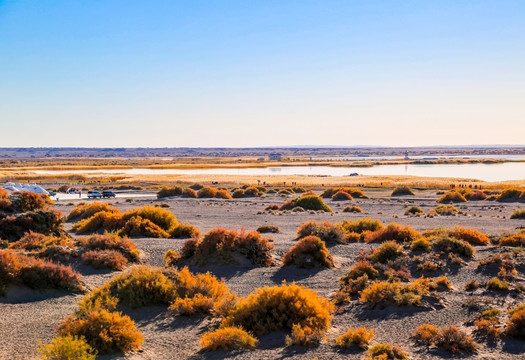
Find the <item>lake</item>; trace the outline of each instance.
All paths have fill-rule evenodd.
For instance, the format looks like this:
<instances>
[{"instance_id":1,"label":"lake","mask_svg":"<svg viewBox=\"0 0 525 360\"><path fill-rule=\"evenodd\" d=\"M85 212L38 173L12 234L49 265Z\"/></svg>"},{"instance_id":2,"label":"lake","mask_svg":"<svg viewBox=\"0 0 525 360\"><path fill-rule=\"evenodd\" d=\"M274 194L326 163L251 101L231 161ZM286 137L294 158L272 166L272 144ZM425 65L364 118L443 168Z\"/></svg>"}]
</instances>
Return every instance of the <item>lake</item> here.
<instances>
[{"instance_id":1,"label":"lake","mask_svg":"<svg viewBox=\"0 0 525 360\"><path fill-rule=\"evenodd\" d=\"M216 175L281 175L332 176L347 176L352 173L357 173L361 175L407 175L427 177L450 177L476 179L488 181L525 180L525 162L506 162L508 163L486 164L414 164L378 165L366 168L358 167L303 166L276 166L261 168L221 168L199 169L155 169L143 168L121 169L67 170L35 170L34 173L39 174L92 174L97 173L143 175L161 175L178 174L195 175L199 174Z\"/></svg>"}]
</instances>

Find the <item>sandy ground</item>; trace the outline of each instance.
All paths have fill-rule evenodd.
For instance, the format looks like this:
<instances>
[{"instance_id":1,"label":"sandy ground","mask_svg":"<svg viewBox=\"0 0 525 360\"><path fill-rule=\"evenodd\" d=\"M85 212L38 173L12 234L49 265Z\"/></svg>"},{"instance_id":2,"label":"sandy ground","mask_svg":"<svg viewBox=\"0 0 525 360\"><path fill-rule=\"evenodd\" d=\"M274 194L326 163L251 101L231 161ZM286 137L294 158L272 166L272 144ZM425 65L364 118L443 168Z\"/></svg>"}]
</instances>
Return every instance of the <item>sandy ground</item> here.
<instances>
[{"instance_id":1,"label":"sandy ground","mask_svg":"<svg viewBox=\"0 0 525 360\"><path fill-rule=\"evenodd\" d=\"M496 235L504 231L513 232L525 225L525 220L508 220L511 211L524 205L515 203L502 204L486 201L469 203L459 206L468 216L424 218L403 216L405 205L418 205L426 211L435 206L435 191L416 192L415 197L391 198L381 192L366 192L374 198L351 201L365 211L360 215L339 212L347 203L327 201L336 213L315 214L301 213L281 215L259 214L269 203L282 203L284 199L276 195L269 195L262 199L217 200L137 198L130 203L114 198L111 203L123 210L148 204L168 202L172 211L180 221L195 225L203 233L217 227L254 229L263 224L277 225L282 232L269 235L275 239L275 258L279 258L294 244L297 227L307 220L329 220L333 222L365 216L379 219L385 224L394 221L421 230L458 225L475 228L487 234ZM331 342L312 347L284 347L285 333L274 333L261 337L257 350L245 352L218 352L206 354L199 354L199 336L217 322L213 319L175 317L164 308L149 308L124 311L133 318L145 338L141 351L127 356L117 355L100 357L104 359L259 359L362 359L365 353L358 351L341 351ZM343 313L335 315L328 336L331 340L349 328L365 326L374 329L376 336L373 342L390 342L402 346L412 359L436 359L449 358L448 354L416 345L410 336L416 327L424 323L430 323L438 326L455 325L461 328L475 317L462 305L470 295L463 291L463 285L473 279L483 282L491 277L476 271L476 262L495 252L495 247L477 247L476 258L457 272L445 272L453 286L453 291L445 294L444 307L433 309L417 309L389 308L382 310L366 310L361 303L352 302ZM0 359L35 359L38 341L49 342L54 335L54 329L68 314L72 313L81 296L55 291L36 292L24 288L10 287L7 296L0 299ZM230 289L242 297L250 294L256 287L279 285L284 280L304 285L317 291L323 296L330 296L338 287L338 280L355 261L358 251L377 246L360 244L336 245L328 248L336 261L336 269L308 270L286 267L257 268L241 266L190 268L197 272L209 271L225 280ZM480 339L481 346L479 352L469 358L482 359L525 359L525 343L512 340L504 341L489 346ZM144 253L146 263L163 267L163 253L169 249L179 249L182 243L181 239L157 239L139 238L134 241ZM83 274L85 282L92 287L101 285L114 274L99 271L74 263L74 267ZM474 295L485 295L503 308L524 301L524 296L513 293L499 295L478 289ZM54 206L67 215L73 207L71 203L61 202ZM69 230L72 224L65 224Z\"/></svg>"}]
</instances>

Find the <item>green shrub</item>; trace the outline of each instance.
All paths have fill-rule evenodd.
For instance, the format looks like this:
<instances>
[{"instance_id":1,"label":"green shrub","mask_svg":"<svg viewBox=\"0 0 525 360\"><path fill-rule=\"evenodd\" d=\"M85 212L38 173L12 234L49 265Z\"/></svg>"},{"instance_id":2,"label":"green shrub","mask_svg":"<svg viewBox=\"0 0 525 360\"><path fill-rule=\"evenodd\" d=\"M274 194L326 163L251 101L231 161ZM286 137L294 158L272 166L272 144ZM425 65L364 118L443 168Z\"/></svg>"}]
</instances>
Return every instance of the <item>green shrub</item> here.
<instances>
[{"instance_id":1,"label":"green shrub","mask_svg":"<svg viewBox=\"0 0 525 360\"><path fill-rule=\"evenodd\" d=\"M433 247L443 252L452 253L470 258L473 258L475 250L468 242L450 237L445 234L441 234L432 239Z\"/></svg>"},{"instance_id":2,"label":"green shrub","mask_svg":"<svg viewBox=\"0 0 525 360\"><path fill-rule=\"evenodd\" d=\"M345 233L355 233L362 234L366 232L372 232L384 228L384 225L378 220L365 217L355 220L356 221L351 221L344 219L341 225Z\"/></svg>"},{"instance_id":3,"label":"green shrub","mask_svg":"<svg viewBox=\"0 0 525 360\"><path fill-rule=\"evenodd\" d=\"M429 213L430 216L440 216L438 215L445 216L453 216L459 213L459 210L455 207L451 205L441 205L434 207Z\"/></svg>"},{"instance_id":4,"label":"green shrub","mask_svg":"<svg viewBox=\"0 0 525 360\"><path fill-rule=\"evenodd\" d=\"M493 278L489 280L488 280L486 284L487 289L491 290L500 291L508 291L509 289L509 283L504 281L502 281L497 278Z\"/></svg>"},{"instance_id":5,"label":"green shrub","mask_svg":"<svg viewBox=\"0 0 525 360\"><path fill-rule=\"evenodd\" d=\"M398 196L415 195L411 189L407 186L399 186L394 188L392 193L391 196Z\"/></svg>"},{"instance_id":6,"label":"green shrub","mask_svg":"<svg viewBox=\"0 0 525 360\"><path fill-rule=\"evenodd\" d=\"M256 231L260 233L279 233L279 227L271 225L262 225L258 227Z\"/></svg>"},{"instance_id":7,"label":"green shrub","mask_svg":"<svg viewBox=\"0 0 525 360\"><path fill-rule=\"evenodd\" d=\"M417 206L411 206L411 207L407 209L404 213L404 215L422 215L424 214L424 210Z\"/></svg>"},{"instance_id":8,"label":"green shrub","mask_svg":"<svg viewBox=\"0 0 525 360\"><path fill-rule=\"evenodd\" d=\"M525 209L518 209L514 210L510 217L512 219L525 219Z\"/></svg>"},{"instance_id":9,"label":"green shrub","mask_svg":"<svg viewBox=\"0 0 525 360\"><path fill-rule=\"evenodd\" d=\"M314 195L308 195L286 201L280 208L280 210L289 210L295 207L301 207L306 210L322 211L327 212L332 212L332 210L329 206L325 204L321 197Z\"/></svg>"}]
</instances>

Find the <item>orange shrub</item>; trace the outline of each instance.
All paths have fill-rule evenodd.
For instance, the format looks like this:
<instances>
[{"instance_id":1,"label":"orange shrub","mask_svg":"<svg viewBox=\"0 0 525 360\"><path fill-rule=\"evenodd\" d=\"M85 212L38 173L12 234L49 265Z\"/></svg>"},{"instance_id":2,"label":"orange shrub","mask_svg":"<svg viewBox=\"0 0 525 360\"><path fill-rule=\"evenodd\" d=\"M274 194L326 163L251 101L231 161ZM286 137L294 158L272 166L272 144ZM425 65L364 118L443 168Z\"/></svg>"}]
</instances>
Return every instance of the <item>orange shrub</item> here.
<instances>
[{"instance_id":1,"label":"orange shrub","mask_svg":"<svg viewBox=\"0 0 525 360\"><path fill-rule=\"evenodd\" d=\"M169 210L157 207L144 205L144 207L136 209L129 210L123 214L123 221L124 223L130 219L137 216L149 220L156 225L165 231L169 231L172 227L177 225L178 223L176 218Z\"/></svg>"},{"instance_id":2,"label":"orange shrub","mask_svg":"<svg viewBox=\"0 0 525 360\"><path fill-rule=\"evenodd\" d=\"M49 236L31 231L29 231L19 240L8 245L10 249L22 249L26 251L37 250L42 250L52 245L61 246L75 247L75 241L67 236L63 235L59 237Z\"/></svg>"},{"instance_id":3,"label":"orange shrub","mask_svg":"<svg viewBox=\"0 0 525 360\"><path fill-rule=\"evenodd\" d=\"M404 254L403 247L394 241L389 241L382 244L377 248L376 248L368 255L368 259L373 263L385 263Z\"/></svg>"},{"instance_id":4,"label":"orange shrub","mask_svg":"<svg viewBox=\"0 0 525 360\"><path fill-rule=\"evenodd\" d=\"M510 188L511 189L506 189L498 196L497 201L503 202L502 201L521 201L525 200L525 191L521 191L520 189Z\"/></svg>"},{"instance_id":5,"label":"orange shrub","mask_svg":"<svg viewBox=\"0 0 525 360\"><path fill-rule=\"evenodd\" d=\"M480 191L476 191L474 192L465 194L465 198L470 201L479 201L486 200L488 197L484 192Z\"/></svg>"},{"instance_id":6,"label":"orange shrub","mask_svg":"<svg viewBox=\"0 0 525 360\"><path fill-rule=\"evenodd\" d=\"M197 194L198 198L215 198L232 199L231 195L225 190L219 190L214 188L208 187L204 187L199 190L198 190Z\"/></svg>"},{"instance_id":7,"label":"orange shrub","mask_svg":"<svg viewBox=\"0 0 525 360\"><path fill-rule=\"evenodd\" d=\"M184 189L182 196L183 195L185 197L192 198L196 198L198 197L197 193L194 189L188 188Z\"/></svg>"},{"instance_id":8,"label":"orange shrub","mask_svg":"<svg viewBox=\"0 0 525 360\"><path fill-rule=\"evenodd\" d=\"M414 333L414 339L418 342L429 346L435 343L437 339L440 334L440 329L435 326L427 324L422 324L424 325L419 326Z\"/></svg>"},{"instance_id":9,"label":"orange shrub","mask_svg":"<svg viewBox=\"0 0 525 360\"><path fill-rule=\"evenodd\" d=\"M362 360L385 360L389 359L396 360L409 360L407 353L403 351L401 347L387 343L380 343L372 345L367 351L367 354L371 356Z\"/></svg>"},{"instance_id":10,"label":"orange shrub","mask_svg":"<svg viewBox=\"0 0 525 360\"><path fill-rule=\"evenodd\" d=\"M164 259L167 267L175 266L181 259L182 258L181 254L177 251L173 250L168 250L164 255Z\"/></svg>"},{"instance_id":11,"label":"orange shrub","mask_svg":"<svg viewBox=\"0 0 525 360\"><path fill-rule=\"evenodd\" d=\"M341 336L335 339L337 345L344 348L350 348L354 346L357 346L361 348L366 349L371 340L374 338L374 333L373 329L367 330L365 326L364 328L350 329L345 333Z\"/></svg>"},{"instance_id":12,"label":"orange shrub","mask_svg":"<svg viewBox=\"0 0 525 360\"><path fill-rule=\"evenodd\" d=\"M48 208L48 203L51 202L47 195L38 194L31 192L23 191L21 192L15 192L10 195L10 200L14 211L23 212L33 211L40 210L44 210Z\"/></svg>"},{"instance_id":13,"label":"orange shrub","mask_svg":"<svg viewBox=\"0 0 525 360\"><path fill-rule=\"evenodd\" d=\"M178 223L178 224L172 227L169 231L169 237L172 238L181 238L198 237L201 235L200 231L196 229L193 225L181 223Z\"/></svg>"},{"instance_id":14,"label":"orange shrub","mask_svg":"<svg viewBox=\"0 0 525 360\"><path fill-rule=\"evenodd\" d=\"M95 201L91 203L79 205L74 208L67 217L67 220L80 219L85 219L89 218L95 214L103 211L111 213L121 213L117 208L112 207L107 203L102 203Z\"/></svg>"},{"instance_id":15,"label":"orange shrub","mask_svg":"<svg viewBox=\"0 0 525 360\"><path fill-rule=\"evenodd\" d=\"M122 254L116 251L112 250L98 250L96 251L89 251L82 254L82 260L86 265L90 265L97 269L101 269L122 270L128 261Z\"/></svg>"},{"instance_id":16,"label":"orange shrub","mask_svg":"<svg viewBox=\"0 0 525 360\"><path fill-rule=\"evenodd\" d=\"M449 326L444 328L440 330L440 333L435 341L435 345L439 348L445 351L449 352L453 354L457 354L463 351L470 353L475 352L478 345L473 340L469 335L453 326Z\"/></svg>"},{"instance_id":17,"label":"orange shrub","mask_svg":"<svg viewBox=\"0 0 525 360\"><path fill-rule=\"evenodd\" d=\"M170 236L168 233L152 222L139 216L136 216L129 219L125 224L119 231L118 234L121 236L138 237L167 238Z\"/></svg>"},{"instance_id":18,"label":"orange shrub","mask_svg":"<svg viewBox=\"0 0 525 360\"><path fill-rule=\"evenodd\" d=\"M8 198L5 198L0 196L0 210L7 211L11 208L12 203L11 202Z\"/></svg>"},{"instance_id":19,"label":"orange shrub","mask_svg":"<svg viewBox=\"0 0 525 360\"><path fill-rule=\"evenodd\" d=\"M430 295L430 291L436 289L437 285L433 279L421 277L408 284L398 282L376 281L366 288L361 292L360 301L367 303L371 308L382 307L392 304L399 306L417 306L421 304L421 295Z\"/></svg>"},{"instance_id":20,"label":"orange shrub","mask_svg":"<svg viewBox=\"0 0 525 360\"><path fill-rule=\"evenodd\" d=\"M221 349L223 350L242 349L252 349L256 347L258 341L243 329L238 327L227 327L204 333L201 338L200 343L203 351L213 351Z\"/></svg>"},{"instance_id":21,"label":"orange shrub","mask_svg":"<svg viewBox=\"0 0 525 360\"><path fill-rule=\"evenodd\" d=\"M82 237L78 238L79 243L80 241L81 246L89 250L114 250L118 251L124 255L129 260L133 262L137 262L139 260L140 252L137 248L134 242L130 239L126 237L122 237L112 234L99 235L95 234L88 237Z\"/></svg>"},{"instance_id":22,"label":"orange shrub","mask_svg":"<svg viewBox=\"0 0 525 360\"><path fill-rule=\"evenodd\" d=\"M382 228L366 235L364 239L365 243L378 242L391 241L391 240L402 243L410 243L413 241L422 237L421 233L408 226L403 226L396 223L390 223L386 228Z\"/></svg>"},{"instance_id":23,"label":"orange shrub","mask_svg":"<svg viewBox=\"0 0 525 360\"><path fill-rule=\"evenodd\" d=\"M525 230L521 230L515 234L505 237L501 238L499 241L499 246L503 246L524 247L525 245Z\"/></svg>"},{"instance_id":24,"label":"orange shrub","mask_svg":"<svg viewBox=\"0 0 525 360\"><path fill-rule=\"evenodd\" d=\"M330 268L334 268L334 261L325 245L325 242L318 237L314 236L309 236L302 238L287 251L282 259L283 265L291 265L293 264L299 267L306 268L311 268L320 265Z\"/></svg>"},{"instance_id":25,"label":"orange shrub","mask_svg":"<svg viewBox=\"0 0 525 360\"><path fill-rule=\"evenodd\" d=\"M523 310L514 311L506 325L505 334L509 336L517 338L525 341L525 309L521 309Z\"/></svg>"},{"instance_id":26,"label":"orange shrub","mask_svg":"<svg viewBox=\"0 0 525 360\"><path fill-rule=\"evenodd\" d=\"M232 199L232 196L227 192L229 191L222 189L220 189L216 191L215 196L216 198L227 199Z\"/></svg>"},{"instance_id":27,"label":"orange shrub","mask_svg":"<svg viewBox=\"0 0 525 360\"><path fill-rule=\"evenodd\" d=\"M353 197L349 194L347 192L341 191L339 191L335 193L331 198L334 201L348 201L353 200Z\"/></svg>"},{"instance_id":28,"label":"orange shrub","mask_svg":"<svg viewBox=\"0 0 525 360\"><path fill-rule=\"evenodd\" d=\"M308 345L312 343L318 343L322 340L323 332L315 331L307 326L303 327L298 324L294 324L292 327L291 336L286 337L286 346L297 345L304 346Z\"/></svg>"},{"instance_id":29,"label":"orange shrub","mask_svg":"<svg viewBox=\"0 0 525 360\"><path fill-rule=\"evenodd\" d=\"M117 312L111 312L102 309L88 313L85 317L77 318L71 316L64 321L59 327L59 332L61 336L73 335L85 338L88 344L100 354L106 354L116 352L126 353L139 348L144 339L142 335L137 329L134 322L127 316L123 316Z\"/></svg>"},{"instance_id":30,"label":"orange shrub","mask_svg":"<svg viewBox=\"0 0 525 360\"><path fill-rule=\"evenodd\" d=\"M279 233L279 227L271 225L261 225L255 230L258 232L262 234L263 233Z\"/></svg>"},{"instance_id":31,"label":"orange shrub","mask_svg":"<svg viewBox=\"0 0 525 360\"><path fill-rule=\"evenodd\" d=\"M360 213L364 212L363 211L360 207L353 205L351 206L347 206L344 208L343 208L342 212Z\"/></svg>"},{"instance_id":32,"label":"orange shrub","mask_svg":"<svg viewBox=\"0 0 525 360\"><path fill-rule=\"evenodd\" d=\"M161 189L157 192L157 198L171 197L175 196L179 196L183 194L183 191L182 187L178 185L175 185L171 187L165 187Z\"/></svg>"},{"instance_id":33,"label":"orange shrub","mask_svg":"<svg viewBox=\"0 0 525 360\"><path fill-rule=\"evenodd\" d=\"M320 211L327 212L332 212L332 210L329 206L325 204L321 197L314 195L306 195L308 196L303 196L293 199L288 200L280 206L280 210L290 210L296 207L300 207L306 210Z\"/></svg>"},{"instance_id":34,"label":"orange shrub","mask_svg":"<svg viewBox=\"0 0 525 360\"><path fill-rule=\"evenodd\" d=\"M309 236L315 236L326 242L343 242L344 234L340 225L338 224L333 224L328 221L318 223L314 221L310 221L300 225L298 229L297 234L298 238L301 238Z\"/></svg>"},{"instance_id":35,"label":"orange shrub","mask_svg":"<svg viewBox=\"0 0 525 360\"><path fill-rule=\"evenodd\" d=\"M31 231L48 235L53 235L58 236L64 233L63 226L63 216L61 212L57 210L40 210L14 215L8 215L0 211L0 238L15 241L21 238L26 232Z\"/></svg>"},{"instance_id":36,"label":"orange shrub","mask_svg":"<svg viewBox=\"0 0 525 360\"><path fill-rule=\"evenodd\" d=\"M115 231L123 226L123 221L122 214L118 213L102 211L97 213L90 217L82 220L73 225L72 229L77 233L83 233L94 232L103 229L109 231Z\"/></svg>"},{"instance_id":37,"label":"orange shrub","mask_svg":"<svg viewBox=\"0 0 525 360\"><path fill-rule=\"evenodd\" d=\"M294 284L260 288L246 298L240 300L223 320L222 326L240 326L257 334L266 334L273 331L282 330L291 331L295 323L303 328L308 327L316 332L324 332L329 328L332 316L333 306L328 299L319 297L316 291Z\"/></svg>"},{"instance_id":38,"label":"orange shrub","mask_svg":"<svg viewBox=\"0 0 525 360\"><path fill-rule=\"evenodd\" d=\"M378 220L364 217L356 220L355 221L351 221L344 219L341 225L345 233L352 233L350 232L361 234L369 232L373 232L384 228L383 224Z\"/></svg>"},{"instance_id":39,"label":"orange shrub","mask_svg":"<svg viewBox=\"0 0 525 360\"><path fill-rule=\"evenodd\" d=\"M398 186L394 188L391 194L391 196L398 196L415 195L411 189L410 188L410 187L404 185L402 186Z\"/></svg>"},{"instance_id":40,"label":"orange shrub","mask_svg":"<svg viewBox=\"0 0 525 360\"><path fill-rule=\"evenodd\" d=\"M457 191L451 190L446 193L437 200L436 201L440 203L448 203L452 202L454 203L463 202L467 202L467 200L462 194Z\"/></svg>"},{"instance_id":41,"label":"orange shrub","mask_svg":"<svg viewBox=\"0 0 525 360\"><path fill-rule=\"evenodd\" d=\"M478 231L474 229L469 229L457 226L447 232L449 235L457 239L465 241L473 245L490 245L490 239L485 235Z\"/></svg>"},{"instance_id":42,"label":"orange shrub","mask_svg":"<svg viewBox=\"0 0 525 360\"><path fill-rule=\"evenodd\" d=\"M41 354L40 360L96 360L96 351L90 346L86 342L84 338L80 338L76 336L67 335L65 336L61 336L54 338L50 344L45 345L40 342L39 349L36 350Z\"/></svg>"},{"instance_id":43,"label":"orange shrub","mask_svg":"<svg viewBox=\"0 0 525 360\"><path fill-rule=\"evenodd\" d=\"M348 284L349 280L354 280L364 275L367 275L367 278L373 280L377 278L379 274L378 270L377 270L371 265L369 261L359 261L352 267L346 275L340 278L339 282L342 284Z\"/></svg>"},{"instance_id":44,"label":"orange shrub","mask_svg":"<svg viewBox=\"0 0 525 360\"><path fill-rule=\"evenodd\" d=\"M333 188L329 188L324 191L321 195L321 197L326 198L330 198L336 193L340 191L346 192L355 198L369 198L360 190L355 188L345 187L335 187Z\"/></svg>"}]
</instances>

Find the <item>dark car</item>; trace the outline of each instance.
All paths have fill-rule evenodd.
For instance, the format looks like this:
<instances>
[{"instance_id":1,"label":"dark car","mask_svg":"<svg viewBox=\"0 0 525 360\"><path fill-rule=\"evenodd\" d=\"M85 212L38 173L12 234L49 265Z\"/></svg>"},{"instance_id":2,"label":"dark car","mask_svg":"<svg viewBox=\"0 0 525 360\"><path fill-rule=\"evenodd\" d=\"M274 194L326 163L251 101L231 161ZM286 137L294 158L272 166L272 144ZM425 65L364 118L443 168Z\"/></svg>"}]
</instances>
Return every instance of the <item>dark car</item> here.
<instances>
[{"instance_id":1,"label":"dark car","mask_svg":"<svg viewBox=\"0 0 525 360\"><path fill-rule=\"evenodd\" d=\"M89 199L90 198L94 198L93 199L97 198L101 198L103 196L100 192L96 191L88 191L87 195Z\"/></svg>"},{"instance_id":2,"label":"dark car","mask_svg":"<svg viewBox=\"0 0 525 360\"><path fill-rule=\"evenodd\" d=\"M106 191L108 190L102 192L102 196L103 198L107 198L116 197L116 194L114 192L110 191Z\"/></svg>"}]
</instances>

